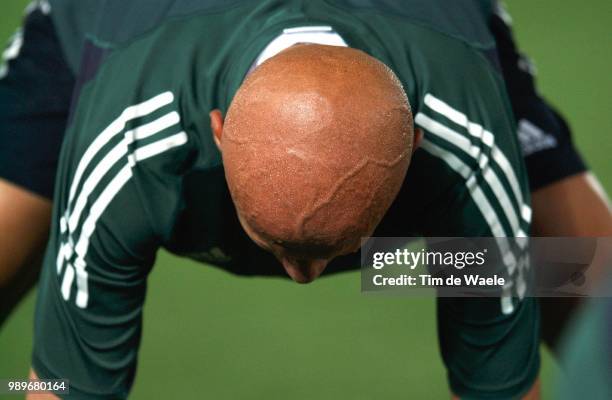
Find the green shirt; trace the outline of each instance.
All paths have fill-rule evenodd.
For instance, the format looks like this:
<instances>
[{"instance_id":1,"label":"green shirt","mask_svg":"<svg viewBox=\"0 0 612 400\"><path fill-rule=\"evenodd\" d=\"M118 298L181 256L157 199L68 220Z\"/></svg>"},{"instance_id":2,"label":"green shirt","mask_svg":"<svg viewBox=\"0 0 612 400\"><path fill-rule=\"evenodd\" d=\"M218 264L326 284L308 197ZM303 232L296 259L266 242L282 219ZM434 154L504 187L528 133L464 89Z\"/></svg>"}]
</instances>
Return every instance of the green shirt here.
<instances>
[{"instance_id":1,"label":"green shirt","mask_svg":"<svg viewBox=\"0 0 612 400\"><path fill-rule=\"evenodd\" d=\"M55 194L51 238L47 249L38 301L34 368L42 376L71 377L71 393L115 397L126 397L134 375L147 275L160 247L238 271L268 271L281 269L272 256L257 248L240 228L224 179L220 155L213 142L207 112L218 107L225 113L237 88L262 50L286 29L307 26L330 26L349 46L361 49L394 69L408 94L417 125L426 131L423 146L415 153L404 187L374 235L381 236L523 236L529 232L530 210L526 176L515 133L515 124L503 81L495 62L495 44L485 23L492 6L489 1L278 1L77 1L51 1L56 26L70 64L81 81L61 154ZM499 239L505 263L499 272L514 277L521 275L522 251L511 239ZM513 312L513 302L506 296L501 306L506 314ZM358 258L347 257L335 263L354 263ZM519 284L508 293L521 297Z\"/></svg>"}]
</instances>

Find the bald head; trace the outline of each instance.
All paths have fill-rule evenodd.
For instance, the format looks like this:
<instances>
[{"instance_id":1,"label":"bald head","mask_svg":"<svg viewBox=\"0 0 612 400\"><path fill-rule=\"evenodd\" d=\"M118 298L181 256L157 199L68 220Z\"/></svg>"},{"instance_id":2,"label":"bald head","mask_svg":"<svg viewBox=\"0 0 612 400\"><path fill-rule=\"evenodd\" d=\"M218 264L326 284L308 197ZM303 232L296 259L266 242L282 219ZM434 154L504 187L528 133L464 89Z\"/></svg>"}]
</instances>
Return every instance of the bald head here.
<instances>
[{"instance_id":1,"label":"bald head","mask_svg":"<svg viewBox=\"0 0 612 400\"><path fill-rule=\"evenodd\" d=\"M309 281L320 274L330 258L358 250L362 237L371 235L400 189L410 160L413 140L413 122L407 98L398 79L388 67L363 52L350 48L316 45L297 45L286 50L262 64L243 83L229 108L220 141L227 182L241 221L246 231L256 242L276 255L293 278L299 281Z\"/></svg>"}]
</instances>

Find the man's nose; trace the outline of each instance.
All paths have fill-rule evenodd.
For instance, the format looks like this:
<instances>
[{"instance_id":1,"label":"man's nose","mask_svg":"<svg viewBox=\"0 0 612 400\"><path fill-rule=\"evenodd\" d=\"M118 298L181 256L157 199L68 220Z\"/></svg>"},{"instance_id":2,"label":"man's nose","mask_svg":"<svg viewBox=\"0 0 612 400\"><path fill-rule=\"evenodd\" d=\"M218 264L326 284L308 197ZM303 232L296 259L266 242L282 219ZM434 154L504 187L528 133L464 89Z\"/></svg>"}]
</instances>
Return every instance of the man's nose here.
<instances>
[{"instance_id":1,"label":"man's nose","mask_svg":"<svg viewBox=\"0 0 612 400\"><path fill-rule=\"evenodd\" d=\"M322 273L328 264L328 260L322 259L308 259L302 258L282 257L281 262L286 271L293 280L299 283L310 283Z\"/></svg>"}]
</instances>

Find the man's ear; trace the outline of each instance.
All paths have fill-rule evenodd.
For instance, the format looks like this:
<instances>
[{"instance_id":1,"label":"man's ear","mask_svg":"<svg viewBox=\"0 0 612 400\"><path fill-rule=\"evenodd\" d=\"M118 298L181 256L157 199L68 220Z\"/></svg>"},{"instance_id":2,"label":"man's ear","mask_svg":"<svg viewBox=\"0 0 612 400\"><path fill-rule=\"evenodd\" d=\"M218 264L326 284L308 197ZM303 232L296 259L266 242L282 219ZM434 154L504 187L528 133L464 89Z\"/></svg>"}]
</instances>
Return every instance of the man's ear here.
<instances>
[{"instance_id":1,"label":"man's ear","mask_svg":"<svg viewBox=\"0 0 612 400\"><path fill-rule=\"evenodd\" d=\"M412 152L414 153L419 147L420 146L424 136L424 132L419 128L415 128L414 130L413 141Z\"/></svg>"},{"instance_id":2,"label":"man's ear","mask_svg":"<svg viewBox=\"0 0 612 400\"><path fill-rule=\"evenodd\" d=\"M214 142L221 151L221 140L223 132L223 124L224 122L222 112L218 109L211 111L209 115L211 122L211 128L213 136Z\"/></svg>"}]
</instances>

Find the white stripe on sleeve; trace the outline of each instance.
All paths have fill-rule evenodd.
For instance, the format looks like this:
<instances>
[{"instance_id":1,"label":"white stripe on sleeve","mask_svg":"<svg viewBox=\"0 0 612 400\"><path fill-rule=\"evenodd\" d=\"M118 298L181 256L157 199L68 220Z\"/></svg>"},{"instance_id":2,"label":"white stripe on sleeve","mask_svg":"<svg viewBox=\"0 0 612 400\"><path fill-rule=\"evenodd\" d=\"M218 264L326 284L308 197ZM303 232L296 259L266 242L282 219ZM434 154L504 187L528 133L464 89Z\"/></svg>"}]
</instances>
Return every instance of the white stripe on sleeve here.
<instances>
[{"instance_id":1,"label":"white stripe on sleeve","mask_svg":"<svg viewBox=\"0 0 612 400\"><path fill-rule=\"evenodd\" d=\"M499 148L494 143L494 135L479 124L469 121L466 115L429 93L424 97L424 103L432 110L446 117L450 120L466 129L470 135L479 139L485 144L491 148L491 153L493 159L504 173L511 188L516 201L521 206L521 216L525 222L531 223L531 210L529 206L525 204L523 195L515 172L507 158Z\"/></svg>"},{"instance_id":2,"label":"white stripe on sleeve","mask_svg":"<svg viewBox=\"0 0 612 400\"><path fill-rule=\"evenodd\" d=\"M115 120L97 136L87 149L80 160L70 187L68 205L69 208L76 194L76 191L85 170L95 156L109 140L122 131L125 127L128 121L145 116L173 102L174 98L173 93L168 91L160 94L144 102L129 107L124 110L116 120Z\"/></svg>"}]
</instances>

